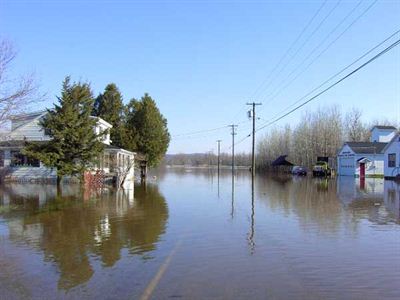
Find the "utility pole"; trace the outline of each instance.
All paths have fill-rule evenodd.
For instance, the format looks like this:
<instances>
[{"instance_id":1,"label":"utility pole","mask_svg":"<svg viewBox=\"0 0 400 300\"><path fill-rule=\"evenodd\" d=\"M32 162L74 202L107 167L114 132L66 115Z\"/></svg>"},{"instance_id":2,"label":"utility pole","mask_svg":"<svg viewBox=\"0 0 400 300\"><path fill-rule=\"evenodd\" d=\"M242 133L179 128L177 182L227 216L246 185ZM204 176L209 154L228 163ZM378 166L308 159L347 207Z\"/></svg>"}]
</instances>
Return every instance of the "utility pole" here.
<instances>
[{"instance_id":1,"label":"utility pole","mask_svg":"<svg viewBox=\"0 0 400 300\"><path fill-rule=\"evenodd\" d=\"M232 124L227 126L231 127L232 143L232 176L234 176L235 160L235 153L234 149L235 145L235 141L236 129L238 126L239 125Z\"/></svg>"},{"instance_id":2,"label":"utility pole","mask_svg":"<svg viewBox=\"0 0 400 300\"><path fill-rule=\"evenodd\" d=\"M217 166L218 175L219 177L220 171L220 144L222 140L217 140L218 146L218 160L217 165L218 167Z\"/></svg>"},{"instance_id":3,"label":"utility pole","mask_svg":"<svg viewBox=\"0 0 400 300\"><path fill-rule=\"evenodd\" d=\"M252 139L252 175L254 178L255 174L255 124L256 118L255 107L263 104L259 103L252 102L250 103L246 103L247 105L251 105L252 107L252 118L253 122Z\"/></svg>"}]
</instances>

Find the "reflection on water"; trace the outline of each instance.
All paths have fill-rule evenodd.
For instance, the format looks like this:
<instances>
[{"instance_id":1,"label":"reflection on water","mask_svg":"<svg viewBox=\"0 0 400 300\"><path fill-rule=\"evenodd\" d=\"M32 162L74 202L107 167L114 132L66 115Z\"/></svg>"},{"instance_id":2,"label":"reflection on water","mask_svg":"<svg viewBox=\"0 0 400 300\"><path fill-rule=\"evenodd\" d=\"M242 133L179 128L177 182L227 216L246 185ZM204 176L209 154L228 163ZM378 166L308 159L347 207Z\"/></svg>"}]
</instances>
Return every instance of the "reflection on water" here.
<instances>
[{"instance_id":1,"label":"reflection on water","mask_svg":"<svg viewBox=\"0 0 400 300\"><path fill-rule=\"evenodd\" d=\"M93 275L95 271L90 258L95 258L101 260L103 267L112 267L121 257L121 250L126 248L131 255L139 255L143 259L148 259L145 253L154 250L161 234L165 232L165 226L168 216L168 209L165 200L154 185L147 186L145 190L141 187L136 188L135 195L133 199L133 190L107 190L100 192L89 192L81 190L76 186L63 186L61 194L57 194L56 187L39 185L7 185L2 190L1 201L3 209L2 216L7 222L9 240L19 245L24 244L38 250L43 251L44 261L52 262L57 266L59 273L58 288L67 290L89 280Z\"/></svg>"},{"instance_id":2,"label":"reflection on water","mask_svg":"<svg viewBox=\"0 0 400 300\"><path fill-rule=\"evenodd\" d=\"M194 299L213 298L264 299L398 299L397 287L400 280L400 183L368 178L363 181L354 178L320 179L285 176L258 176L253 181L248 171L238 171L233 179L230 170L221 170L220 177L215 170L199 170L171 169L157 174L147 185L125 190L86 191L73 186L64 186L59 192L54 186L38 185L7 185L0 188L0 293L5 298L57 298L65 296L73 298L111 298L126 299L139 298L151 285L153 299L175 298Z\"/></svg>"}]
</instances>

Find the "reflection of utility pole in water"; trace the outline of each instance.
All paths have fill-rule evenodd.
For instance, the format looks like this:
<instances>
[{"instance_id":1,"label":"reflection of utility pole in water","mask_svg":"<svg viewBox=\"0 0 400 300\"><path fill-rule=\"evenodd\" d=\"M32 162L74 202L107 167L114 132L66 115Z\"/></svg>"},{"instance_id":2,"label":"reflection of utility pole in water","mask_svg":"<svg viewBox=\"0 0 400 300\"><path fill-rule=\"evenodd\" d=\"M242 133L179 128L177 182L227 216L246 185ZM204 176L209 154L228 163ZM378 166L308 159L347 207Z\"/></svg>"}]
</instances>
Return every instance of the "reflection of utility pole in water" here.
<instances>
[{"instance_id":1,"label":"reflection of utility pole in water","mask_svg":"<svg viewBox=\"0 0 400 300\"><path fill-rule=\"evenodd\" d=\"M239 126L237 125L233 124L228 126L231 127L232 133L231 131L232 139L232 176L236 175L235 174L235 141L236 129Z\"/></svg>"},{"instance_id":2,"label":"reflection of utility pole in water","mask_svg":"<svg viewBox=\"0 0 400 300\"><path fill-rule=\"evenodd\" d=\"M248 237L248 242L250 247L250 251L252 255L253 254L255 249L254 234L255 236L255 212L254 193L254 176L252 176L252 182L251 201L251 222L250 231Z\"/></svg>"},{"instance_id":3,"label":"reflection of utility pole in water","mask_svg":"<svg viewBox=\"0 0 400 300\"><path fill-rule=\"evenodd\" d=\"M217 179L217 189L218 199L220 196L220 177L218 172Z\"/></svg>"},{"instance_id":4,"label":"reflection of utility pole in water","mask_svg":"<svg viewBox=\"0 0 400 300\"><path fill-rule=\"evenodd\" d=\"M218 176L219 178L220 170L220 144L222 140L217 140L218 146L218 155L217 160L218 158L217 165Z\"/></svg>"},{"instance_id":5,"label":"reflection of utility pole in water","mask_svg":"<svg viewBox=\"0 0 400 300\"><path fill-rule=\"evenodd\" d=\"M233 173L232 175L232 192L231 207L231 217L233 220L234 212L234 205L235 193L234 178Z\"/></svg>"}]
</instances>

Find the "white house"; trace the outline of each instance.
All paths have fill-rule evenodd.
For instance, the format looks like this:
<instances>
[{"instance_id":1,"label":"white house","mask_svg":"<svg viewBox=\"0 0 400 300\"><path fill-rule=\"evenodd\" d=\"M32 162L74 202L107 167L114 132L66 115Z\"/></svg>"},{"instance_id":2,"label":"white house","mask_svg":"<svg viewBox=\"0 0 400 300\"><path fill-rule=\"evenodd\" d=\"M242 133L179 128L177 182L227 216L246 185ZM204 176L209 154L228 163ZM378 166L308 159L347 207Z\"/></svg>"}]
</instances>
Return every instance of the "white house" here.
<instances>
[{"instance_id":1,"label":"white house","mask_svg":"<svg viewBox=\"0 0 400 300\"><path fill-rule=\"evenodd\" d=\"M390 178L394 178L398 176L400 176L400 133L396 133L393 137L389 143L385 146L384 151L384 177L390 179Z\"/></svg>"},{"instance_id":2,"label":"white house","mask_svg":"<svg viewBox=\"0 0 400 300\"><path fill-rule=\"evenodd\" d=\"M26 141L45 142L51 139L40 125L40 120L46 115L47 111L41 111L32 113L19 115L12 118L11 123L11 131L1 136L0 145L0 170L5 180L16 181L54 181L57 177L57 173L55 168L49 168L45 166L39 161L28 157L22 154L21 151ZM94 169L101 169L106 173L125 174L127 179L126 182L133 181L134 177L134 161L135 153L113 146L110 137L109 130L102 138L105 147L103 154L99 159L98 166L94 166ZM96 117L92 117L97 119L96 125L93 130L98 134L113 127L103 119Z\"/></svg>"},{"instance_id":3,"label":"white house","mask_svg":"<svg viewBox=\"0 0 400 300\"><path fill-rule=\"evenodd\" d=\"M389 126L376 126L371 129L371 142L346 142L338 153L337 157L338 175L343 176L370 177L384 177L384 154L383 152L389 141L392 139L396 132L396 128Z\"/></svg>"}]
</instances>

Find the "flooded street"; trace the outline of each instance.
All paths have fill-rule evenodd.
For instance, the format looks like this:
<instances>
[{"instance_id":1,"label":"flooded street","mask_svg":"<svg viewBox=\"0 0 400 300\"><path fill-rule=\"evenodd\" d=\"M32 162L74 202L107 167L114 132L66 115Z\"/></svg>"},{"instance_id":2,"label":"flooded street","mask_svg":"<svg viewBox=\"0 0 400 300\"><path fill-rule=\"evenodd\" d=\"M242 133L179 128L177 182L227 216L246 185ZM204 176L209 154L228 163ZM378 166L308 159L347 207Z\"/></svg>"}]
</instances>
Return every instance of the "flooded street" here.
<instances>
[{"instance_id":1,"label":"flooded street","mask_svg":"<svg viewBox=\"0 0 400 300\"><path fill-rule=\"evenodd\" d=\"M13 184L2 186L0 192L0 299L100 298L105 299L164 299L168 298L201 299L399 299L400 263L400 184L380 179L366 179L364 183L349 176L327 180L323 179L280 177L256 177L253 191L250 174L245 171L239 172L233 183L230 171L223 172L219 178L209 170L170 170L158 174L145 187L139 185L130 190L120 191L107 190L100 193L82 191L76 186L64 186L59 193L54 185Z\"/></svg>"}]
</instances>

